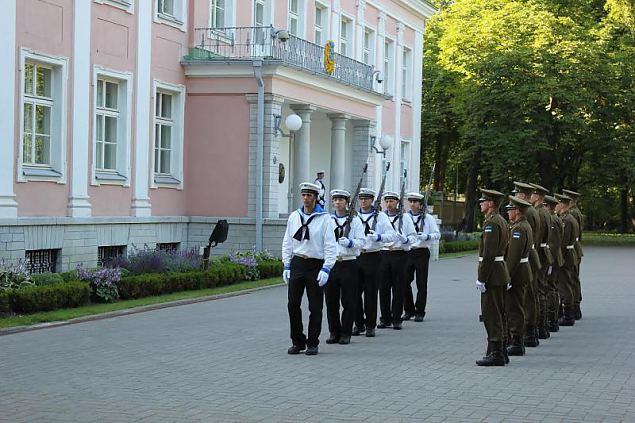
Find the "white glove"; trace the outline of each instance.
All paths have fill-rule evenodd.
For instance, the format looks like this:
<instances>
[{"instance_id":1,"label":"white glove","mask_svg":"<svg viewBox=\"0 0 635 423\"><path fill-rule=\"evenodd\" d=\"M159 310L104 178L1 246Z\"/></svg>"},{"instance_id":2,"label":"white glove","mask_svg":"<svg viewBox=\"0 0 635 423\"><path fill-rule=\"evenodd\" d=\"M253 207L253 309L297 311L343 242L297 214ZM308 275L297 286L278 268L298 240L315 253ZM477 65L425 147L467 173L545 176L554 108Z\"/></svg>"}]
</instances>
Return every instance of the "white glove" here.
<instances>
[{"instance_id":1,"label":"white glove","mask_svg":"<svg viewBox=\"0 0 635 423\"><path fill-rule=\"evenodd\" d=\"M403 244L407 244L408 243L408 239L406 235L400 234L402 233L397 232L398 237L399 241Z\"/></svg>"},{"instance_id":2,"label":"white glove","mask_svg":"<svg viewBox=\"0 0 635 423\"><path fill-rule=\"evenodd\" d=\"M366 237L367 239L372 242L381 241L381 235L376 233L372 230L366 235Z\"/></svg>"},{"instance_id":3,"label":"white glove","mask_svg":"<svg viewBox=\"0 0 635 423\"><path fill-rule=\"evenodd\" d=\"M510 290L512 287L511 283L507 283L506 288L506 290Z\"/></svg>"},{"instance_id":4,"label":"white glove","mask_svg":"<svg viewBox=\"0 0 635 423\"><path fill-rule=\"evenodd\" d=\"M284 269L282 277L285 284L288 284L290 279L290 269Z\"/></svg>"},{"instance_id":5,"label":"white glove","mask_svg":"<svg viewBox=\"0 0 635 423\"><path fill-rule=\"evenodd\" d=\"M428 241L431 238L429 234L421 232L420 232L417 234L419 238L420 239L424 241Z\"/></svg>"},{"instance_id":6,"label":"white glove","mask_svg":"<svg viewBox=\"0 0 635 423\"><path fill-rule=\"evenodd\" d=\"M552 274L553 268L554 267L550 266L548 267L547 276L550 276Z\"/></svg>"},{"instance_id":7,"label":"white glove","mask_svg":"<svg viewBox=\"0 0 635 423\"><path fill-rule=\"evenodd\" d=\"M324 268L322 268L319 273L317 278L318 286L323 287L328 281L329 276L328 269Z\"/></svg>"},{"instance_id":8,"label":"white glove","mask_svg":"<svg viewBox=\"0 0 635 423\"><path fill-rule=\"evenodd\" d=\"M476 283L476 289L481 292L481 294L485 293L486 292L486 288L485 283L483 283L477 280Z\"/></svg>"},{"instance_id":9,"label":"white glove","mask_svg":"<svg viewBox=\"0 0 635 423\"><path fill-rule=\"evenodd\" d=\"M353 242L349 239L346 237L342 237L338 239L338 244L343 247L347 248L351 248L353 246Z\"/></svg>"}]
</instances>

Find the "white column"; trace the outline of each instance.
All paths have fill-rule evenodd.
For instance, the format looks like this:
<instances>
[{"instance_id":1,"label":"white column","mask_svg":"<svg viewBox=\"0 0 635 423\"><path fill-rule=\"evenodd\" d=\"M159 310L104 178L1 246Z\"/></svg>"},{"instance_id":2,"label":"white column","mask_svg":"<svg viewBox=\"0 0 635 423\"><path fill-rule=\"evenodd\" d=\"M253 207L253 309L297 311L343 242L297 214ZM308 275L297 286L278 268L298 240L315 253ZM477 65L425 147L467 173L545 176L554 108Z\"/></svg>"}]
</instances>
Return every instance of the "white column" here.
<instances>
[{"instance_id":1,"label":"white column","mask_svg":"<svg viewBox=\"0 0 635 423\"><path fill-rule=\"evenodd\" d=\"M317 109L309 105L292 105L291 109L301 117L302 121L302 127L294 133L293 144L293 171L292 190L295 201L299 199L299 184L303 182L313 182L310 171L310 145L311 113Z\"/></svg>"},{"instance_id":2,"label":"white column","mask_svg":"<svg viewBox=\"0 0 635 423\"><path fill-rule=\"evenodd\" d=\"M151 142L150 137L151 109L151 57L152 35L152 1L138 1L137 22L136 67L136 80L135 87L136 95L135 112L136 116L135 133L135 146L134 179L132 206L132 216L151 216L151 206L149 196L149 179L152 173L149 167L149 158Z\"/></svg>"},{"instance_id":3,"label":"white column","mask_svg":"<svg viewBox=\"0 0 635 423\"><path fill-rule=\"evenodd\" d=\"M402 94L401 90L402 78L402 68L404 25L402 22L397 22L397 30L395 54L395 92L394 96L395 100L395 121L394 144L391 149L392 150L391 169L392 182L391 186L393 190L399 191L400 187L400 179L402 175L400 173L401 146L401 116Z\"/></svg>"},{"instance_id":4,"label":"white column","mask_svg":"<svg viewBox=\"0 0 635 423\"><path fill-rule=\"evenodd\" d=\"M355 47L354 56L355 60L362 62L363 56L363 42L365 21L364 17L366 4L365 0L357 0L356 4L357 8L356 20L355 31Z\"/></svg>"},{"instance_id":5,"label":"white column","mask_svg":"<svg viewBox=\"0 0 635 423\"><path fill-rule=\"evenodd\" d=\"M11 0L4 5L3 11L0 15L0 26L3 30L3 35L0 39L0 57L4 58L0 62L0 110L3 110L0 114L0 218L17 218L17 204L14 191L15 169L14 165L15 155L14 151L15 141L16 98L18 94L16 90L16 0Z\"/></svg>"},{"instance_id":6,"label":"white column","mask_svg":"<svg viewBox=\"0 0 635 423\"><path fill-rule=\"evenodd\" d=\"M411 191L419 191L421 146L421 113L417 112L421 110L422 86L423 36L423 32L415 31L415 44L413 54L413 67L412 90L413 94L412 103L412 148L411 155L413 162L409 173L408 184ZM424 168L424 174L429 175L429 170Z\"/></svg>"},{"instance_id":7,"label":"white column","mask_svg":"<svg viewBox=\"0 0 635 423\"><path fill-rule=\"evenodd\" d=\"M73 42L72 73L73 77L72 104L72 163L71 170L70 195L68 205L68 214L73 217L91 217L91 207L88 194L89 163L88 144L92 138L90 134L89 127L91 109L89 99L91 46L90 42L91 28L91 8L92 2L75 1L73 13Z\"/></svg>"},{"instance_id":8,"label":"white column","mask_svg":"<svg viewBox=\"0 0 635 423\"><path fill-rule=\"evenodd\" d=\"M333 189L346 189L347 186L345 173L346 159L346 123L351 116L344 114L329 114L328 116L332 123L331 136L331 156L330 179L330 184Z\"/></svg>"},{"instance_id":9,"label":"white column","mask_svg":"<svg viewBox=\"0 0 635 423\"><path fill-rule=\"evenodd\" d=\"M384 69L385 49L385 31L386 15L384 11L380 10L378 15L376 53L376 68L383 72L385 78L386 69ZM370 180L371 180L374 186L379 187L383 173L383 168L384 168L381 154L374 154L374 165L375 173ZM383 105L379 105L375 107L376 125L376 135L378 140L382 136L383 126ZM374 84L379 92L385 92L385 84L378 84L375 80Z\"/></svg>"}]
</instances>

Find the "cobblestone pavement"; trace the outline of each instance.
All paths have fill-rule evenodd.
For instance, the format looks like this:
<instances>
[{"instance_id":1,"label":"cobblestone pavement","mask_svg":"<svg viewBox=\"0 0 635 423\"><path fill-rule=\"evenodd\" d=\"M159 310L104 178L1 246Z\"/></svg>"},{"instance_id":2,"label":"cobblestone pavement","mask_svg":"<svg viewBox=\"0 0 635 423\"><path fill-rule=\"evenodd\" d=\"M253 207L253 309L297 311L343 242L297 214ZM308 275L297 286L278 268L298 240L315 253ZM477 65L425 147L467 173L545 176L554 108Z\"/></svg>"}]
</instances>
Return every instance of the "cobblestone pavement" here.
<instances>
[{"instance_id":1,"label":"cobblestone pavement","mask_svg":"<svg viewBox=\"0 0 635 423\"><path fill-rule=\"evenodd\" d=\"M286 355L289 343L285 287L278 287L242 296L102 320L0 337L0 422L270 422L367 421L371 422L578 421L635 421L635 333L633 249L587 247L583 265L583 320L562 330L504 368L478 368L473 362L485 352L485 331L478 321L479 297L474 287L476 256L441 260L431 264L428 314L424 323L406 322L403 331L379 330L376 338L355 337L349 346L321 344L318 357ZM322 340L329 334L324 322Z\"/></svg>"}]
</instances>

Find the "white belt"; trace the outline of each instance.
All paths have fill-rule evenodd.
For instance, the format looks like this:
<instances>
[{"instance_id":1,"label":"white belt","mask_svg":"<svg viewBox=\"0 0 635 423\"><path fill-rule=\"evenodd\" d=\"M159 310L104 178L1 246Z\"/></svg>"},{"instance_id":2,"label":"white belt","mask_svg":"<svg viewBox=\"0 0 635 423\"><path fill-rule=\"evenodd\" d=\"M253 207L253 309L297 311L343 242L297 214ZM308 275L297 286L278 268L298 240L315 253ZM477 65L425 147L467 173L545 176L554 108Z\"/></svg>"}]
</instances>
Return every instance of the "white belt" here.
<instances>
[{"instance_id":1,"label":"white belt","mask_svg":"<svg viewBox=\"0 0 635 423\"><path fill-rule=\"evenodd\" d=\"M575 239L576 242L580 240L579 239L577 236Z\"/></svg>"},{"instance_id":2,"label":"white belt","mask_svg":"<svg viewBox=\"0 0 635 423\"><path fill-rule=\"evenodd\" d=\"M504 260L504 256L496 256L494 260L494 261L499 262L503 262ZM479 257L479 262L481 262L485 259L483 257Z\"/></svg>"},{"instance_id":3,"label":"white belt","mask_svg":"<svg viewBox=\"0 0 635 423\"><path fill-rule=\"evenodd\" d=\"M574 249L574 245L568 245L567 244L566 249Z\"/></svg>"},{"instance_id":4,"label":"white belt","mask_svg":"<svg viewBox=\"0 0 635 423\"><path fill-rule=\"evenodd\" d=\"M542 248L549 248L547 244L548 243L541 243L540 246Z\"/></svg>"},{"instance_id":5,"label":"white belt","mask_svg":"<svg viewBox=\"0 0 635 423\"><path fill-rule=\"evenodd\" d=\"M415 247L411 248L410 252L411 251L413 250L424 249L429 249L429 247L427 246L423 246L419 247Z\"/></svg>"},{"instance_id":6,"label":"white belt","mask_svg":"<svg viewBox=\"0 0 635 423\"><path fill-rule=\"evenodd\" d=\"M525 258L521 258L519 262L522 263L527 263L529 262L529 258L527 257L523 257Z\"/></svg>"},{"instance_id":7,"label":"white belt","mask_svg":"<svg viewBox=\"0 0 635 423\"><path fill-rule=\"evenodd\" d=\"M381 250L379 249L364 249L363 248L362 253L371 253L378 252Z\"/></svg>"},{"instance_id":8,"label":"white belt","mask_svg":"<svg viewBox=\"0 0 635 423\"><path fill-rule=\"evenodd\" d=\"M535 245L533 243L532 245L532 249L535 249Z\"/></svg>"},{"instance_id":9,"label":"white belt","mask_svg":"<svg viewBox=\"0 0 635 423\"><path fill-rule=\"evenodd\" d=\"M356 256L344 256L342 257L337 257L336 261L349 261L354 260L358 257Z\"/></svg>"},{"instance_id":10,"label":"white belt","mask_svg":"<svg viewBox=\"0 0 635 423\"><path fill-rule=\"evenodd\" d=\"M404 248L400 247L386 247L381 250L385 251L404 251Z\"/></svg>"}]
</instances>

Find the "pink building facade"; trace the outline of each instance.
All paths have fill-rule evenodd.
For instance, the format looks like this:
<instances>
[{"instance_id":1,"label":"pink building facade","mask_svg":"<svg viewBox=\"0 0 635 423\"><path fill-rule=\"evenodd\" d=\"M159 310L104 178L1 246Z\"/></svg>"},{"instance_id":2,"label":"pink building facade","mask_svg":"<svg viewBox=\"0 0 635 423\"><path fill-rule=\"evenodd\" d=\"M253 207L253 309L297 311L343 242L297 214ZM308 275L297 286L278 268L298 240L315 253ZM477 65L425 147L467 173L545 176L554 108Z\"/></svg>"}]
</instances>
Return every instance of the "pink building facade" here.
<instances>
[{"instance_id":1,"label":"pink building facade","mask_svg":"<svg viewBox=\"0 0 635 423\"><path fill-rule=\"evenodd\" d=\"M221 218L230 222L229 239L213 252L265 247L278 254L288 212L299 205L298 183L315 178L317 169L326 169L326 187L354 189L365 162L370 163L364 184L378 187L386 160L391 162L386 188L398 190L404 177L407 190L418 190L420 140L421 68L425 22L435 9L419 0L9 0L0 21L4 36L0 39L0 184L0 258L31 260L35 270L66 270L80 263L91 266L130 247L186 248L204 246L214 223ZM285 127L285 118L293 113L301 117L303 126L294 132ZM325 67L325 45L334 49L334 68ZM390 147L383 153L379 141L389 142Z\"/></svg>"}]
</instances>

